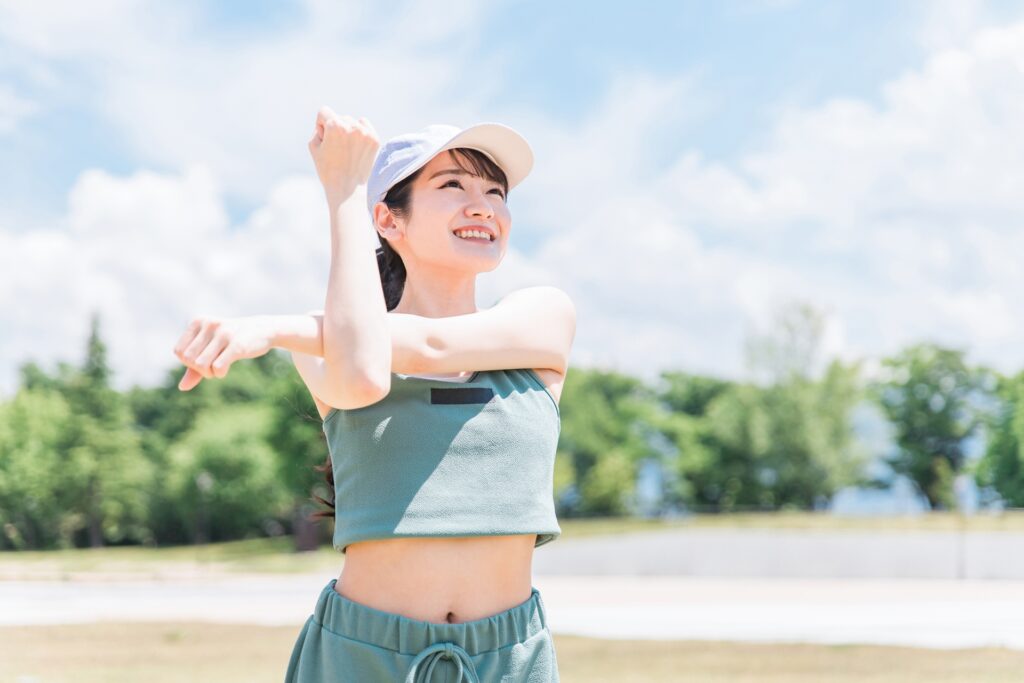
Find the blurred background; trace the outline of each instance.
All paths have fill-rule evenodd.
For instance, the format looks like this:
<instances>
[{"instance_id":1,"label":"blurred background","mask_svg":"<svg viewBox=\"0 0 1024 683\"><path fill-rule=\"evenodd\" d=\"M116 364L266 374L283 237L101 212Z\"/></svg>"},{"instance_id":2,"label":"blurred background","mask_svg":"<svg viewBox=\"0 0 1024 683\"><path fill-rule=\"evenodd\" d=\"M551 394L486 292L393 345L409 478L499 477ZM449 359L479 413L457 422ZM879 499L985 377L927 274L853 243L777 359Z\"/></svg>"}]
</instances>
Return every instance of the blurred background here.
<instances>
[{"instance_id":1,"label":"blurred background","mask_svg":"<svg viewBox=\"0 0 1024 683\"><path fill-rule=\"evenodd\" d=\"M799 0L598 4L460 0L445 2L16 2L0 0L0 681L280 681L295 638L325 581L339 573L344 558L330 547L331 523L310 521L326 451L319 417L286 352L238 362L226 378L181 393L173 346L194 315L296 314L323 307L329 262L327 207L306 147L319 106L370 119L383 139L433 123L503 122L524 134L536 153L533 172L510 196L513 236L503 265L478 279L480 307L519 287L553 283L573 296L579 320L562 401L554 495L564 536L535 554L535 583L545 595L565 681L1012 681L1024 665L1024 249L1024 4L994 1L807 2Z\"/></svg>"}]
</instances>

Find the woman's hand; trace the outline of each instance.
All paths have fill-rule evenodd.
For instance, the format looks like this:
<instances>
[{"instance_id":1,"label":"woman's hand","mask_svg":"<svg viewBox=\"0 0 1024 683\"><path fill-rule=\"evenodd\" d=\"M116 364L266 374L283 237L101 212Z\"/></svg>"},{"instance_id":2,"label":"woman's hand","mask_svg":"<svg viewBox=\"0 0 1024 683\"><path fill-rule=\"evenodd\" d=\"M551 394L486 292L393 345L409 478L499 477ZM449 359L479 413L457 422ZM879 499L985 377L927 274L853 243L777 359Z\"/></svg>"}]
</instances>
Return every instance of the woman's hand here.
<instances>
[{"instance_id":1,"label":"woman's hand","mask_svg":"<svg viewBox=\"0 0 1024 683\"><path fill-rule=\"evenodd\" d=\"M334 207L350 197L357 186L366 184L380 144L375 129L365 117L340 116L324 105L318 112L314 134L308 146L329 203Z\"/></svg>"},{"instance_id":2,"label":"woman's hand","mask_svg":"<svg viewBox=\"0 0 1024 683\"><path fill-rule=\"evenodd\" d=\"M265 315L235 318L200 317L193 319L174 348L174 353L188 369L178 385L180 390L187 391L195 387L204 378L223 378L227 373L231 364L236 360L258 357L268 352L273 343L273 327Z\"/></svg>"}]
</instances>

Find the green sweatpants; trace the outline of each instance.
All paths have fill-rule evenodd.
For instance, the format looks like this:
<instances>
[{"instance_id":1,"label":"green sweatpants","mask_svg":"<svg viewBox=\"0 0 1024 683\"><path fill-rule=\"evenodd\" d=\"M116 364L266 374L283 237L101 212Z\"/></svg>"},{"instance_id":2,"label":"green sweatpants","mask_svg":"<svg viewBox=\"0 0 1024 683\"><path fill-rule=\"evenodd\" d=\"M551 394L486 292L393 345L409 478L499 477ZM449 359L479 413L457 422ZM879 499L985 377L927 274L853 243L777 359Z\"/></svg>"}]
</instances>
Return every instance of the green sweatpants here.
<instances>
[{"instance_id":1,"label":"green sweatpants","mask_svg":"<svg viewBox=\"0 0 1024 683\"><path fill-rule=\"evenodd\" d=\"M321 591L313 612L304 625L293 648L284 683L557 683L559 679L553 639L547 624L547 616L539 591L534 587L528 600L501 613L473 621L452 624L415 620L396 613L382 611L348 599L333 590L337 579L331 579Z\"/></svg>"}]
</instances>

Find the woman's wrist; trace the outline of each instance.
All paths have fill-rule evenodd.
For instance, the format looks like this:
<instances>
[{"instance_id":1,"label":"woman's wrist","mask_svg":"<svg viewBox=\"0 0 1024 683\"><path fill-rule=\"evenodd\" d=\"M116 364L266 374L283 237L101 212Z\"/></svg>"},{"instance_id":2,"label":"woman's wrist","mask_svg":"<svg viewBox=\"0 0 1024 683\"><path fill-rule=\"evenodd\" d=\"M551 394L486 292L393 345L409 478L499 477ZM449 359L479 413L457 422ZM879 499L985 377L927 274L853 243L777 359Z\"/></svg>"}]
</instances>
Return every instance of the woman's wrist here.
<instances>
[{"instance_id":1,"label":"woman's wrist","mask_svg":"<svg viewBox=\"0 0 1024 683\"><path fill-rule=\"evenodd\" d=\"M365 210L367 191L366 181L361 182L357 179L351 179L344 182L333 184L329 187L325 186L325 196L327 200L328 208L333 212L343 205L350 202L354 203Z\"/></svg>"}]
</instances>

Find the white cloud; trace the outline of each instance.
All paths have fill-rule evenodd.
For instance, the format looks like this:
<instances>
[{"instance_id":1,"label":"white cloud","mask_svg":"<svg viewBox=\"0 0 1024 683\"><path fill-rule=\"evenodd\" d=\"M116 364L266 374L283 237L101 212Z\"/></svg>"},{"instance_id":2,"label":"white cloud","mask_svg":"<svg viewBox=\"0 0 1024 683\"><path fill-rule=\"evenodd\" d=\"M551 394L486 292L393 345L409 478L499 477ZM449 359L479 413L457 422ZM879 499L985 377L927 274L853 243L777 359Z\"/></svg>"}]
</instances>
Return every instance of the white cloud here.
<instances>
[{"instance_id":1,"label":"white cloud","mask_svg":"<svg viewBox=\"0 0 1024 683\"><path fill-rule=\"evenodd\" d=\"M266 200L242 225L231 225L224 208L222 190L208 167L192 167L177 175L139 171L128 177L117 177L96 168L83 173L70 191L68 216L54 229L14 233L0 230L0 325L6 332L0 336L0 395L10 394L16 387L15 366L32 359L47 367L56 359L80 362L91 312L99 311L117 386L156 383L167 369L178 363L171 350L190 319L197 315L297 314L323 307L330 258L328 217L322 189L314 177L298 176L280 179ZM512 250L500 275L520 284L535 274L520 252ZM503 291L485 283L477 298L486 307Z\"/></svg>"},{"instance_id":2,"label":"white cloud","mask_svg":"<svg viewBox=\"0 0 1024 683\"><path fill-rule=\"evenodd\" d=\"M987 0L930 0L923 4L924 13L922 22L915 35L917 42L929 51L938 51L958 46L971 39L978 30L996 22L990 4Z\"/></svg>"},{"instance_id":3,"label":"white cloud","mask_svg":"<svg viewBox=\"0 0 1024 683\"><path fill-rule=\"evenodd\" d=\"M727 164L685 149L664 169L652 163L664 141L685 139L689 123L724 107L699 69L669 80L635 72L615 74L603 99L583 120L561 125L540 112L509 107L502 119L524 133L537 153L535 170L510 202L515 213L514 244L537 241L531 254L511 250L501 268L480 278L482 306L509 288L546 281L567 288L580 314L573 362L605 364L648 376L669 366L734 376L741 371L743 335L751 328L763 329L772 310L789 299L806 299L833 313L826 335L827 351L848 357L892 352L923 337L969 346L974 356L1011 370L1023 366L1024 304L1022 184L1024 180L1024 24L975 31L937 49L920 69L896 75L884 87L878 105L844 97L784 112L756 149ZM401 25L411 40L366 45L351 38L378 20L369 4L339 15L329 3L309 3L307 24L258 43L197 44L161 38L144 23L125 48L109 44L111 34L82 35L72 20L51 24L22 16L18 34L45 73L70 56L93 65L98 106L160 174L142 170L122 178L98 169L82 174L70 195L68 213L53 229L18 235L0 231L0 325L17 333L0 337L0 355L6 368L30 355L43 359L79 357L90 308L100 307L107 317L112 353L122 381L151 382L175 362L170 350L187 318L196 314L294 313L322 306L327 265L326 211L304 147L319 104L368 115L384 137L430 121L495 120L482 104L503 83L467 81L461 68L476 38L437 49L454 28L422 19L425 5L410 5ZM224 197L241 193L259 206L241 225L230 225ZM457 14L478 22L481 5L459 4ZM140 11L131 9L111 20L126 26ZM133 60L124 59L149 39L154 44ZM188 25L187 15L173 15L168 25Z\"/></svg>"},{"instance_id":4,"label":"white cloud","mask_svg":"<svg viewBox=\"0 0 1024 683\"><path fill-rule=\"evenodd\" d=\"M584 306L583 347L591 357L607 356L648 374L671 364L735 375L740 369L741 326L763 327L770 312L784 300L805 299L836 315L827 340L830 352L847 357L894 352L902 345L924 339L970 347L973 356L1012 371L1024 365L1024 351L1015 342L1024 337L1024 270L1016 262L1022 248L1024 156L1024 24L976 31L959 49L936 51L920 70L900 75L885 85L880 106L844 97L784 113L762 147L731 164L704 160L698 152L687 151L655 182L645 185L608 169L634 169L643 161L589 131L613 130L623 117L611 102L576 129L559 130L556 151L562 171L557 179L540 173L532 189L540 210L555 216L557 232L538 253L540 260L569 283ZM643 84L630 93L627 84L615 102L645 101Z\"/></svg>"},{"instance_id":5,"label":"white cloud","mask_svg":"<svg viewBox=\"0 0 1024 683\"><path fill-rule=\"evenodd\" d=\"M121 179L99 170L84 172L71 190L68 216L60 228L16 234L0 232L0 310L4 310L2 357L11 361L0 381L5 390L14 390L14 365L33 358L46 366L53 358L80 361L91 311L101 312L104 335L119 385L156 382L176 361L171 349L189 319L197 314L242 315L261 313L297 313L322 306L328 259L329 236L321 189L313 178L284 179L272 190L268 203L255 212L244 226L230 226L224 209L220 188L209 169L195 166L176 176L143 171Z\"/></svg>"},{"instance_id":6,"label":"white cloud","mask_svg":"<svg viewBox=\"0 0 1024 683\"><path fill-rule=\"evenodd\" d=\"M384 138L426 123L463 117L500 86L490 74L499 72L487 59L469 59L482 37L474 29L483 18L485 5L477 0L458 0L439 12L436 5L419 0L383 7L367 2L346 2L343 11L334 3L310 0L304 4L302 26L262 35L257 40L212 40L196 29L202 22L195 6L127 0L105 0L105 5L9 3L0 7L0 38L16 49L19 61L57 76L47 89L51 96L94 110L120 133L119 144L131 149L142 165L173 170L198 163L210 167L229 193L257 204L282 174L313 171L306 147L319 106L326 104L338 111L369 117Z\"/></svg>"}]
</instances>

